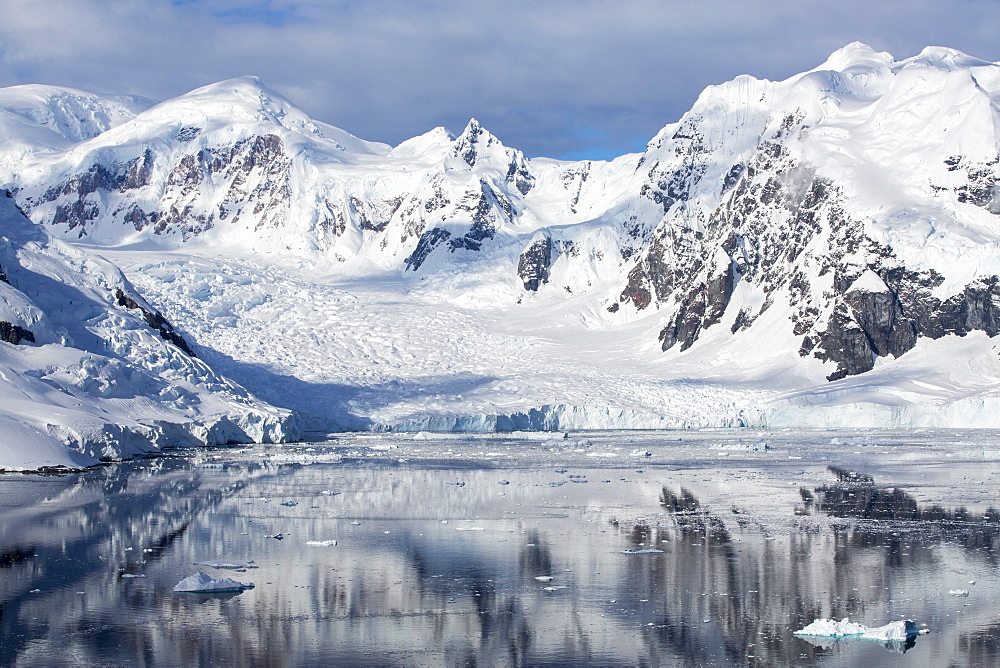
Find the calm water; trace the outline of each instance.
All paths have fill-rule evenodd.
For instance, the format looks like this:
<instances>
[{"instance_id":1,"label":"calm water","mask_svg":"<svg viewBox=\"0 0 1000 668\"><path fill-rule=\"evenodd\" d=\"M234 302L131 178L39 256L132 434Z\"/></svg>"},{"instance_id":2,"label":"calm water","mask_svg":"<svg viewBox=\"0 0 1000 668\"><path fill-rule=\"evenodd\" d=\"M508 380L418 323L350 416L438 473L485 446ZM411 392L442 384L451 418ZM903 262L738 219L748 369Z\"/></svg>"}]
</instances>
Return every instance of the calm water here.
<instances>
[{"instance_id":1,"label":"calm water","mask_svg":"<svg viewBox=\"0 0 1000 668\"><path fill-rule=\"evenodd\" d=\"M517 664L734 665L828 664L997 665L1000 661L999 515L993 509L1000 467L981 443L962 448L943 442L835 445L728 435L678 441L649 433L638 438L609 435L545 443L492 440L432 442L357 437L292 447L193 452L61 476L0 475L0 665L116 664L143 665ZM905 616L932 630L909 644L804 640L791 633L817 618L833 616L877 626ZM210 596L172 593L173 584L197 571L257 584L244 593ZM256 566L241 573L193 563L221 559Z\"/></svg>"}]
</instances>

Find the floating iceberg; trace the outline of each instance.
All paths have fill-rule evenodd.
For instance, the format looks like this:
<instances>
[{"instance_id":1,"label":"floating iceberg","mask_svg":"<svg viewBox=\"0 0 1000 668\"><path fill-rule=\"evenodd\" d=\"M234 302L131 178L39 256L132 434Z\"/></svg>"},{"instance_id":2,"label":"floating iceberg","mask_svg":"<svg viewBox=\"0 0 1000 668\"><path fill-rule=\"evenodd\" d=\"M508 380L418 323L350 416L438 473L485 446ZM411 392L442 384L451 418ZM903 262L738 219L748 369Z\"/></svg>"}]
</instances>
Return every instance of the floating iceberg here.
<instances>
[{"instance_id":1,"label":"floating iceberg","mask_svg":"<svg viewBox=\"0 0 1000 668\"><path fill-rule=\"evenodd\" d=\"M654 554L660 554L665 552L659 549L651 548L646 549L626 549L621 551L622 554L631 555Z\"/></svg>"},{"instance_id":2,"label":"floating iceberg","mask_svg":"<svg viewBox=\"0 0 1000 668\"><path fill-rule=\"evenodd\" d=\"M247 565L242 563L211 560L207 561L194 562L194 565L206 566L219 569L244 569L248 567Z\"/></svg>"},{"instance_id":3,"label":"floating iceberg","mask_svg":"<svg viewBox=\"0 0 1000 668\"><path fill-rule=\"evenodd\" d=\"M195 574L181 580L172 590L178 593L212 593L239 592L254 588L254 583L243 583L227 578L216 579L200 571Z\"/></svg>"},{"instance_id":4,"label":"floating iceberg","mask_svg":"<svg viewBox=\"0 0 1000 668\"><path fill-rule=\"evenodd\" d=\"M816 620L802 629L794 632L795 635L839 638L840 637L852 636L881 641L894 641L903 640L926 632L919 629L912 620L903 620L892 622L883 626L871 628L856 622L852 622L846 617L840 621L829 619L822 619Z\"/></svg>"}]
</instances>

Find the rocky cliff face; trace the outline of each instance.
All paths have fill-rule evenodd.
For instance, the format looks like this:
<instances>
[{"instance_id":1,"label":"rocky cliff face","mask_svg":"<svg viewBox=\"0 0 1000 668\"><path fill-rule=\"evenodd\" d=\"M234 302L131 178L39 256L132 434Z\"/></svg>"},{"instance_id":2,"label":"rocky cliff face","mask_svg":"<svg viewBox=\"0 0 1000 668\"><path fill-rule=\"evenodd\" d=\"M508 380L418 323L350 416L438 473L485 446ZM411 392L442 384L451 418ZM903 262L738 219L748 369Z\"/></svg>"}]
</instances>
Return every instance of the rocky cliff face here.
<instances>
[{"instance_id":1,"label":"rocky cliff face","mask_svg":"<svg viewBox=\"0 0 1000 668\"><path fill-rule=\"evenodd\" d=\"M778 321L796 343L783 354L812 360L830 380L871 370L878 358L903 356L922 337L962 336L976 330L997 335L998 238L1000 147L994 130L1000 93L1000 67L945 49L930 49L904 61L853 43L813 70L779 83L744 77L706 90L689 113L651 140L645 152L608 163L529 160L472 120L457 138L439 129L393 148L367 143L312 120L254 79L224 82L155 107L75 145L72 151L32 158L31 168L3 176L28 214L60 235L106 243L149 238L165 245L234 243L263 254L290 253L353 263L414 279L466 269L494 277L501 266L508 303L589 295L611 327L655 312L659 324L648 334L670 356L696 348L708 332L726 332L723 341L738 341L765 319Z\"/></svg>"}]
</instances>

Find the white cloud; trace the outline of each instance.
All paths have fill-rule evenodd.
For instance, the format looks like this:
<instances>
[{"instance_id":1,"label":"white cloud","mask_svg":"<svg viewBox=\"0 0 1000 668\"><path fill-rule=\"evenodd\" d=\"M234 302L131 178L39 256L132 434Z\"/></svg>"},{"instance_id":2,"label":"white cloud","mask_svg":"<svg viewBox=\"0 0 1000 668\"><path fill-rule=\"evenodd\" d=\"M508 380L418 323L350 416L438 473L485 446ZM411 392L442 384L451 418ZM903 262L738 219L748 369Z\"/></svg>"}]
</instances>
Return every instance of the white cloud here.
<instances>
[{"instance_id":1,"label":"white cloud","mask_svg":"<svg viewBox=\"0 0 1000 668\"><path fill-rule=\"evenodd\" d=\"M990 27L998 25L1000 6L993 1L975 0L956 6L927 0L864 2L710 0L686 2L568 0L485 2L429 0L337 1L125 0L0 0L0 86L39 81L105 92L135 93L162 99L228 77L254 73L316 117L366 138L394 143L441 124L458 131L474 115L509 144L533 154L559 155L588 148L629 149L687 110L702 87L745 73L768 78L783 78L821 63L831 51L856 38L905 58L930 43L952 46L990 60L1000 59Z\"/></svg>"}]
</instances>

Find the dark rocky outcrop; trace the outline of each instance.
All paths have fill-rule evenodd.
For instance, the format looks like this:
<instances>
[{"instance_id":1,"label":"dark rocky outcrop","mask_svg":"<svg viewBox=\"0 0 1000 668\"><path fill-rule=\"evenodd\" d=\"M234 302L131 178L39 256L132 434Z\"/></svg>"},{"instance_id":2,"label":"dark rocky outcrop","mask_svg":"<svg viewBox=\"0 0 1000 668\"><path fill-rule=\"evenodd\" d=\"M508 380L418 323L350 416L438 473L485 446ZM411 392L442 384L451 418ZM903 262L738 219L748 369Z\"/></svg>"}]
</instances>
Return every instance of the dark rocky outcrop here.
<instances>
[{"instance_id":1,"label":"dark rocky outcrop","mask_svg":"<svg viewBox=\"0 0 1000 668\"><path fill-rule=\"evenodd\" d=\"M537 291L541 285L548 282L550 266L552 262L553 246L551 237L547 235L536 240L520 254L518 266L518 275L522 281L526 291Z\"/></svg>"},{"instance_id":2,"label":"dark rocky outcrop","mask_svg":"<svg viewBox=\"0 0 1000 668\"><path fill-rule=\"evenodd\" d=\"M157 331L162 339L174 345L192 357L197 357L184 338L175 332L171 324L157 311L148 309L141 305L133 298L125 294L119 287L116 291L116 299L119 306L134 310L139 310L142 314L144 319L150 327Z\"/></svg>"},{"instance_id":3,"label":"dark rocky outcrop","mask_svg":"<svg viewBox=\"0 0 1000 668\"><path fill-rule=\"evenodd\" d=\"M22 341L35 342L34 334L29 330L5 321L0 321L0 340L17 345Z\"/></svg>"},{"instance_id":4,"label":"dark rocky outcrop","mask_svg":"<svg viewBox=\"0 0 1000 668\"><path fill-rule=\"evenodd\" d=\"M414 250L404 261L405 269L416 271L423 263L435 248L446 241L452 236L450 231L441 228L433 228L422 233Z\"/></svg>"},{"instance_id":5,"label":"dark rocky outcrop","mask_svg":"<svg viewBox=\"0 0 1000 668\"><path fill-rule=\"evenodd\" d=\"M732 267L728 266L722 272L703 283L697 284L683 299L680 307L671 321L659 334L662 350L666 351L679 342L681 351L689 349L697 339L701 331L719 322L730 301L738 278Z\"/></svg>"},{"instance_id":6,"label":"dark rocky outcrop","mask_svg":"<svg viewBox=\"0 0 1000 668\"><path fill-rule=\"evenodd\" d=\"M90 225L104 215L109 215L139 231L151 225L156 235L178 230L186 239L211 228L217 220L225 220L231 211L239 211L245 206L251 207L258 220L257 230L266 225L276 225L283 221L290 198L290 172L292 161L285 153L282 139L273 133L244 138L228 146L206 148L183 154L171 164L157 165L157 160L164 161L166 157L146 148L142 155L123 162L93 164L85 171L49 188L40 197L24 199L23 204L29 210L48 202L57 202L50 223L78 231L78 237L86 236ZM157 206L149 211L130 201L113 211L104 211L102 193L129 193L149 186L157 169L162 170L164 187ZM217 213L196 213L200 187L206 182L225 184L226 195ZM196 128L183 128L177 138L183 143L191 142L201 132Z\"/></svg>"}]
</instances>

